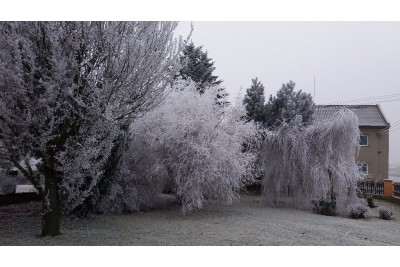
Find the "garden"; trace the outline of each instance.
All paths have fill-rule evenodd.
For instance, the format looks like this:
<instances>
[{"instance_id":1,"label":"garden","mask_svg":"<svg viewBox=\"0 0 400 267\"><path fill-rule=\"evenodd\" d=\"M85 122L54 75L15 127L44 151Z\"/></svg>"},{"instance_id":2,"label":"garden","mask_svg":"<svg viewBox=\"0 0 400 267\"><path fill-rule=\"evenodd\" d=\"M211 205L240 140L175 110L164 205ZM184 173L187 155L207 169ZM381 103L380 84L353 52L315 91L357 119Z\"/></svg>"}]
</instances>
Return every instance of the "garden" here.
<instances>
[{"instance_id":1,"label":"garden","mask_svg":"<svg viewBox=\"0 0 400 267\"><path fill-rule=\"evenodd\" d=\"M359 219L353 219L347 216L324 216L312 212L282 207L267 207L262 205L258 194L248 194L242 193L240 201L230 205L216 204L207 206L201 210L183 216L177 203L168 198L163 200L159 207L146 212L124 215L95 215L83 218L67 216L62 218L61 235L54 237L40 237L40 202L34 202L0 207L0 244L5 245L132 245L147 246L164 245L185 246L200 245L269 246L289 246L293 245L306 246L316 245L321 246L400 246L400 223L396 215L389 220L379 219L378 208L368 209L367 218ZM389 206L396 214L400 214L400 206L380 200L374 200L377 206Z\"/></svg>"}]
</instances>

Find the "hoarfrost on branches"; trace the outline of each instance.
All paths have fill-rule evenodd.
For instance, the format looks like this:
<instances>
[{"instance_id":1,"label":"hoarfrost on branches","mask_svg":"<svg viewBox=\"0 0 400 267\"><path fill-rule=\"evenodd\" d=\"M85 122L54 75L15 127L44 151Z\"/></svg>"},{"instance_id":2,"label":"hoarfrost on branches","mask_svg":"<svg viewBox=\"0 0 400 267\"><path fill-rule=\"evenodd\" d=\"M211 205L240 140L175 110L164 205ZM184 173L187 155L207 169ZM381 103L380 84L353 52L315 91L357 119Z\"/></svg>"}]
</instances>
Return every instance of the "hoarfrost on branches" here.
<instances>
[{"instance_id":1,"label":"hoarfrost on branches","mask_svg":"<svg viewBox=\"0 0 400 267\"><path fill-rule=\"evenodd\" d=\"M261 161L263 165L264 176L262 181L263 189L263 199L267 204L276 205L283 204L299 208L310 208L312 200L324 200L335 201L338 213L345 214L347 204L356 202L356 181L361 178L355 159L359 150L358 136L359 138L358 120L355 114L348 110L341 110L335 114L331 121L314 124L308 127L302 126L302 121L299 116L288 124L284 123L274 131L266 131L265 138L261 151Z\"/></svg>"},{"instance_id":2,"label":"hoarfrost on branches","mask_svg":"<svg viewBox=\"0 0 400 267\"><path fill-rule=\"evenodd\" d=\"M240 106L222 108L214 101L219 87L213 87L201 94L197 93L195 83L188 81L178 80L174 86L174 90L170 93L162 104L136 121L131 125L132 141L129 148L130 153L125 162L126 172L118 183L120 190L116 190L118 197L110 195L109 199L118 200L114 202L114 206L107 208L118 211L123 211L123 207L134 210L146 206L146 202L153 200L166 186L175 193L182 206L181 210L184 214L192 210L201 208L205 202L217 200L230 203L239 198L239 190L247 183L253 180L251 171L254 166L255 156L250 150L243 152L243 144L258 137L255 124L244 122L245 110ZM127 194L138 197L135 202ZM130 200L132 205L127 204L126 200ZM112 203L106 199L105 204Z\"/></svg>"},{"instance_id":3,"label":"hoarfrost on branches","mask_svg":"<svg viewBox=\"0 0 400 267\"><path fill-rule=\"evenodd\" d=\"M354 219L365 218L367 218L368 207L363 204L359 203L354 203L356 204L352 204L348 205L348 212L350 217Z\"/></svg>"},{"instance_id":4,"label":"hoarfrost on branches","mask_svg":"<svg viewBox=\"0 0 400 267\"><path fill-rule=\"evenodd\" d=\"M390 218L393 214L393 210L392 210L388 207L384 206L380 206L378 211L379 213L379 217L385 220L389 220Z\"/></svg>"},{"instance_id":5,"label":"hoarfrost on branches","mask_svg":"<svg viewBox=\"0 0 400 267\"><path fill-rule=\"evenodd\" d=\"M12 162L28 178L47 201L44 201L44 221L42 231L43 235L55 235L59 233L59 221L62 206L67 212L82 203L99 181L116 139L131 121L156 105L163 99L172 80L180 68L178 55L184 43L174 39L173 32L178 24L174 22L0 22L0 111L0 156ZM42 165L41 171L35 172L29 162L31 158L41 159Z\"/></svg>"}]
</instances>

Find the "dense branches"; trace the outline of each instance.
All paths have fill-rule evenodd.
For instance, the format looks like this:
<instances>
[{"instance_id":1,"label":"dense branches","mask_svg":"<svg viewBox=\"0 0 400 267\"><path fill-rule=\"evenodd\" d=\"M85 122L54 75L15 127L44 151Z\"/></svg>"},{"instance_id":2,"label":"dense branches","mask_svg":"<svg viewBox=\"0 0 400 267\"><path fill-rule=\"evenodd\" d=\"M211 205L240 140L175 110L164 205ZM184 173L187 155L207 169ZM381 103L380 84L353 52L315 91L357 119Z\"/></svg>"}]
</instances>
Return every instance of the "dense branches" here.
<instances>
[{"instance_id":1,"label":"dense branches","mask_svg":"<svg viewBox=\"0 0 400 267\"><path fill-rule=\"evenodd\" d=\"M69 210L83 201L102 176L103 167L108 159L116 137L126 124L136 117L155 106L162 99L176 72L180 69L178 58L181 46L173 38L173 31L178 24L171 22L1 22L0 27L0 140L2 156L11 161L26 175L44 196L44 225L49 225L46 214L53 219L53 225L58 225L60 209L63 200L65 210ZM31 157L39 158L42 163L41 173L34 173L28 162ZM58 234L59 227L52 229L43 228L43 234ZM40 180L41 175L45 177L44 182ZM20 161L27 163L24 168Z\"/></svg>"},{"instance_id":2,"label":"dense branches","mask_svg":"<svg viewBox=\"0 0 400 267\"><path fill-rule=\"evenodd\" d=\"M177 81L175 88L161 105L132 124L132 142L129 149L130 153L126 158L126 171L119 182L114 185L115 189L104 204L114 204L109 210L122 211L126 208L134 209L146 206L146 202L155 197L167 185L175 192L181 204L183 213L200 208L207 201L219 200L229 203L237 199L239 191L245 184L253 179L250 174L253 164L254 156L250 150L243 152L243 143L256 138L256 130L254 125L241 120L245 112L241 107L222 108L215 103L215 97L219 88L211 88L202 94L198 94L194 82ZM127 193L138 197L136 202L126 198Z\"/></svg>"},{"instance_id":3,"label":"dense branches","mask_svg":"<svg viewBox=\"0 0 400 267\"><path fill-rule=\"evenodd\" d=\"M243 103L246 109L248 119L259 123L269 129L273 129L283 123L288 123L298 115L302 115L302 124L306 126L311 124L313 122L314 104L311 95L305 93L300 90L297 92L294 91L295 83L291 81L287 84L283 84L281 89L278 91L276 96L270 95L268 102L265 104L264 89L263 84L257 79L252 79L252 83L251 87L247 89Z\"/></svg>"},{"instance_id":4,"label":"dense branches","mask_svg":"<svg viewBox=\"0 0 400 267\"><path fill-rule=\"evenodd\" d=\"M262 149L262 161L264 165L263 190L264 201L269 204L282 204L291 205L298 208L310 208L311 200L327 199L336 201L339 212L345 212L345 206L356 198L355 183L360 177L355 159L359 148L358 139L359 135L358 120L355 114L347 110L340 110L331 121L312 125L306 128L302 125L301 116L297 117L289 124L284 123L274 131L266 133L266 137Z\"/></svg>"},{"instance_id":5,"label":"dense branches","mask_svg":"<svg viewBox=\"0 0 400 267\"><path fill-rule=\"evenodd\" d=\"M207 52L203 52L201 46L196 48L193 42L192 42L185 46L180 57L180 59L182 66L181 70L179 71L179 75L184 79L190 79L196 84L196 88L202 93L210 86L219 85L223 80L218 80L218 76L213 75L215 68L211 58L209 58Z\"/></svg>"},{"instance_id":6,"label":"dense branches","mask_svg":"<svg viewBox=\"0 0 400 267\"><path fill-rule=\"evenodd\" d=\"M266 118L266 112L264 103L265 101L264 92L264 88L263 84L259 81L258 82L258 78L254 78L256 79L252 79L252 83L251 87L246 90L246 94L243 101L243 105L245 106L247 112L247 116L249 120L252 120L256 122L261 123L265 122Z\"/></svg>"},{"instance_id":7,"label":"dense branches","mask_svg":"<svg viewBox=\"0 0 400 267\"><path fill-rule=\"evenodd\" d=\"M277 97L270 96L268 101L265 106L265 113L266 111L265 122L266 126L270 128L278 126L282 123L287 123L293 119L298 115L301 115L302 117L301 121L303 125L309 125L313 122L314 104L311 95L305 93L300 90L297 92L294 91L295 83L291 81L289 83L283 84L281 89L277 93Z\"/></svg>"}]
</instances>

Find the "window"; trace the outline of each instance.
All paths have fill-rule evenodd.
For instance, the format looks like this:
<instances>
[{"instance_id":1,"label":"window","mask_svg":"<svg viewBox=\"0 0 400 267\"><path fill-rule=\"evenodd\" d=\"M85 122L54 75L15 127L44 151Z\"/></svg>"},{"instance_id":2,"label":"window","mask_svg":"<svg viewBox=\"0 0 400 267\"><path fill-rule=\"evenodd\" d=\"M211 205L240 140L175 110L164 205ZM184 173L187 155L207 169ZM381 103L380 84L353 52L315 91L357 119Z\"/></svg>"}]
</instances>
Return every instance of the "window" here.
<instances>
[{"instance_id":1,"label":"window","mask_svg":"<svg viewBox=\"0 0 400 267\"><path fill-rule=\"evenodd\" d=\"M366 135L360 135L359 140L360 147L361 146L368 146L368 136Z\"/></svg>"},{"instance_id":2,"label":"window","mask_svg":"<svg viewBox=\"0 0 400 267\"><path fill-rule=\"evenodd\" d=\"M366 175L368 174L368 164L366 163L357 163L359 168L359 172Z\"/></svg>"}]
</instances>

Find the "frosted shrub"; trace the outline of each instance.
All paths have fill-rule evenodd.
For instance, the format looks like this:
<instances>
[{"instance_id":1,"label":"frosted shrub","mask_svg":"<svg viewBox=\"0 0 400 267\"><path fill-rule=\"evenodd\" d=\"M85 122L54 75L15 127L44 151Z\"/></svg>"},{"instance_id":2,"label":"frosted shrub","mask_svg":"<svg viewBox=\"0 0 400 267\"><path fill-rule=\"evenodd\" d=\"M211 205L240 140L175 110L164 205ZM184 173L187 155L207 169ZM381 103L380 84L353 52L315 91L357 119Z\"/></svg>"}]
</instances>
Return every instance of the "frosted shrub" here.
<instances>
[{"instance_id":1,"label":"frosted shrub","mask_svg":"<svg viewBox=\"0 0 400 267\"><path fill-rule=\"evenodd\" d=\"M366 213L368 212L368 208L364 205L362 204L358 204L359 203L355 204L350 204L349 207L348 211L351 218L356 219L362 218L366 218Z\"/></svg>"},{"instance_id":2,"label":"frosted shrub","mask_svg":"<svg viewBox=\"0 0 400 267\"><path fill-rule=\"evenodd\" d=\"M326 200L313 200L311 201L313 205L313 211L316 213L329 216L335 216L336 214L336 201L334 200L324 199Z\"/></svg>"},{"instance_id":3,"label":"frosted shrub","mask_svg":"<svg viewBox=\"0 0 400 267\"><path fill-rule=\"evenodd\" d=\"M389 208L385 206L381 206L379 209L379 217L382 219L386 220L391 219L389 218L393 215L393 211Z\"/></svg>"},{"instance_id":4,"label":"frosted shrub","mask_svg":"<svg viewBox=\"0 0 400 267\"><path fill-rule=\"evenodd\" d=\"M337 213L344 213L346 205L357 202L356 189L356 182L360 177L355 159L360 148L357 140L359 133L357 116L349 110L341 110L329 121L322 122L306 127L302 125L302 117L298 116L288 124L283 124L274 131L266 131L264 135L265 139L261 151L261 161L264 174L262 182L263 190L262 194L264 202L269 205L274 205L283 202L287 205L297 208L310 208L313 199L331 201L335 200ZM325 206L316 202L313 207L318 210Z\"/></svg>"},{"instance_id":5,"label":"frosted shrub","mask_svg":"<svg viewBox=\"0 0 400 267\"><path fill-rule=\"evenodd\" d=\"M129 207L140 209L156 199L166 186L175 194L182 206L182 213L186 213L194 209L201 209L204 203L212 201L221 201L229 204L238 199L240 189L253 180L252 171L254 164L255 157L250 149L243 151L243 144L256 138L257 134L256 127L252 122L247 123L242 119L245 115L244 109L240 107L222 107L216 103L217 87L210 88L202 94L197 93L195 84L189 81L178 80L173 90L157 108L138 119L131 126L131 141L125 160L125 172L118 183L121 189L117 198L110 196L111 199L118 199L123 201L115 202L118 211L127 207L126 200L130 201Z\"/></svg>"},{"instance_id":6,"label":"frosted shrub","mask_svg":"<svg viewBox=\"0 0 400 267\"><path fill-rule=\"evenodd\" d=\"M101 200L97 208L101 213L125 213L136 212L142 210L146 210L156 205L158 201L158 194L161 193L168 177L166 168L160 164L160 161L146 143L146 136L140 132L131 140L120 166L120 173L117 174L106 197Z\"/></svg>"}]
</instances>

